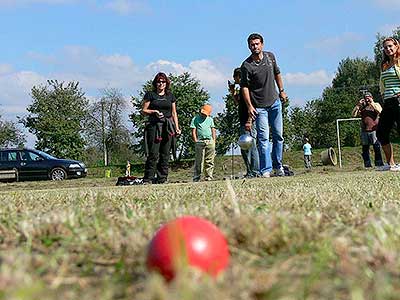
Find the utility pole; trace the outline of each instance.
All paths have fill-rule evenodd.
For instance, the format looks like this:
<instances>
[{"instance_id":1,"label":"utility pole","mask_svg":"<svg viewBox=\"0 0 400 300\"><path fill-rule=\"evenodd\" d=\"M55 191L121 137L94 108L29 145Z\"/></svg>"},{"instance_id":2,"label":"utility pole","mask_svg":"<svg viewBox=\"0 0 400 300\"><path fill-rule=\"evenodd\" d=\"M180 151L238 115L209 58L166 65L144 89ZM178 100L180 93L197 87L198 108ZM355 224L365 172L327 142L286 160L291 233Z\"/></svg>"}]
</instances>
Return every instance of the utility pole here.
<instances>
[{"instance_id":1,"label":"utility pole","mask_svg":"<svg viewBox=\"0 0 400 300\"><path fill-rule=\"evenodd\" d=\"M104 101L102 98L101 103L101 119L102 137L103 148L104 158L104 166L107 166L108 164L107 150L105 133L105 129L104 112Z\"/></svg>"}]
</instances>

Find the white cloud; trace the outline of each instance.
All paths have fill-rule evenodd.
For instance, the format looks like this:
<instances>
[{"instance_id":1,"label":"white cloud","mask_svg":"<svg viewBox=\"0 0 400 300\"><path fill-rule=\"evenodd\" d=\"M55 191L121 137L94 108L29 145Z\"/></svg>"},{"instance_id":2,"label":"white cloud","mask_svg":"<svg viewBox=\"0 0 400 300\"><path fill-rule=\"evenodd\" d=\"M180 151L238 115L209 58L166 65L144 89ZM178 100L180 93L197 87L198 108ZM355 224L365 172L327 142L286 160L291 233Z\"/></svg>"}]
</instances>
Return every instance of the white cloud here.
<instances>
[{"instance_id":1,"label":"white cloud","mask_svg":"<svg viewBox=\"0 0 400 300\"><path fill-rule=\"evenodd\" d=\"M42 65L48 70L56 70L55 72L39 73L27 70L23 71L14 70L12 66L5 64L0 64L0 96L1 110L7 114L25 113L25 107L31 103L30 90L34 85L45 84L48 79L57 79L61 81L79 81L81 87L88 97L92 100L99 95L99 90L105 88L119 88L125 96L135 95L147 80L152 79L156 73L160 71L177 75L189 72L200 81L203 87L213 95L212 99L216 109L222 104L222 96L226 94L226 81L231 75L224 71L225 67L207 59L195 60L186 64L166 59L161 59L143 66L137 65L132 57L123 53L116 53L108 54L100 53L94 48L78 46L69 46L47 56L39 53L29 53L33 61ZM317 88L331 84L334 74L329 74L326 70L317 70L309 73L301 72L283 74L285 84L290 88L301 87L312 87Z\"/></svg>"},{"instance_id":2,"label":"white cloud","mask_svg":"<svg viewBox=\"0 0 400 300\"><path fill-rule=\"evenodd\" d=\"M334 74L330 74L325 70L319 70L309 73L298 72L296 73L287 73L283 76L284 80L288 85L299 86L322 86L330 84L334 76Z\"/></svg>"},{"instance_id":3,"label":"white cloud","mask_svg":"<svg viewBox=\"0 0 400 300\"><path fill-rule=\"evenodd\" d=\"M98 59L101 59L99 60L111 66L118 68L129 68L133 66L133 62L131 58L130 57L125 55L115 54L116 55L106 56L102 56Z\"/></svg>"},{"instance_id":4,"label":"white cloud","mask_svg":"<svg viewBox=\"0 0 400 300\"><path fill-rule=\"evenodd\" d=\"M290 98L290 105L293 107L300 107L304 106L304 105L307 101L307 100L303 98L299 98L295 97L296 98Z\"/></svg>"},{"instance_id":5,"label":"white cloud","mask_svg":"<svg viewBox=\"0 0 400 300\"><path fill-rule=\"evenodd\" d=\"M379 28L378 32L385 36L389 36L392 35L394 30L398 28L400 25L398 24L385 24Z\"/></svg>"},{"instance_id":6,"label":"white cloud","mask_svg":"<svg viewBox=\"0 0 400 300\"><path fill-rule=\"evenodd\" d=\"M42 84L46 82L46 78L37 73L30 71L21 71L5 74L0 74L0 102L2 105L0 108L2 111L8 114L21 113L25 112L25 109L30 102L30 92L31 88L35 85Z\"/></svg>"},{"instance_id":7,"label":"white cloud","mask_svg":"<svg viewBox=\"0 0 400 300\"><path fill-rule=\"evenodd\" d=\"M47 79L56 79L60 81L79 81L82 88L92 98L99 94L99 90L107 87L121 89L124 94L131 95L140 90L143 83L152 78L159 71L178 75L187 71L200 80L206 90L226 92L225 80L231 76L224 74L216 64L209 60L205 59L193 61L186 65L177 62L166 60L159 60L144 66L137 65L129 55L118 53L107 55L98 53L94 48L78 46L69 46L49 55L44 55L40 53L30 52L29 57L46 68L44 69L57 70L53 72L39 74L31 71L23 71L13 70L12 66L0 63L0 103L2 103L2 110L14 114L19 108L22 114L26 106L32 102L29 94L31 89L34 85L45 84Z\"/></svg>"},{"instance_id":8,"label":"white cloud","mask_svg":"<svg viewBox=\"0 0 400 300\"><path fill-rule=\"evenodd\" d=\"M152 73L163 72L167 74L171 73L174 74L180 74L189 71L189 69L178 63L165 60L159 60L151 63L146 66L146 69L152 72Z\"/></svg>"},{"instance_id":9,"label":"white cloud","mask_svg":"<svg viewBox=\"0 0 400 300\"><path fill-rule=\"evenodd\" d=\"M35 53L30 53L30 58L35 58L41 63L47 66L52 66L50 68L58 71L46 75L50 78L55 78L66 81L79 81L84 90L89 90L96 91L101 88L110 87L124 89L128 89L138 85L144 75L134 63L130 56L120 54L104 55L99 54L95 49L89 47L75 46L68 46L58 53L53 55L47 56Z\"/></svg>"},{"instance_id":10,"label":"white cloud","mask_svg":"<svg viewBox=\"0 0 400 300\"><path fill-rule=\"evenodd\" d=\"M0 64L0 76L3 75L5 75L11 73L13 70L12 66L8 64Z\"/></svg>"},{"instance_id":11,"label":"white cloud","mask_svg":"<svg viewBox=\"0 0 400 300\"><path fill-rule=\"evenodd\" d=\"M339 49L349 44L361 41L364 38L360 35L355 33L350 32L346 32L342 34L337 36L325 38L308 44L306 47L307 48L315 49L323 51L335 52Z\"/></svg>"},{"instance_id":12,"label":"white cloud","mask_svg":"<svg viewBox=\"0 0 400 300\"><path fill-rule=\"evenodd\" d=\"M167 73L177 74L181 74L184 72L188 72L201 81L201 82L207 89L221 86L229 76L222 73L216 65L210 60L203 59L201 60L197 60L190 62L188 66L186 67L181 64L175 62L164 60L159 60L156 62L149 64L146 68L150 70L154 73L161 71Z\"/></svg>"},{"instance_id":13,"label":"white cloud","mask_svg":"<svg viewBox=\"0 0 400 300\"><path fill-rule=\"evenodd\" d=\"M9 115L16 115L21 116L21 114L26 112L26 107L28 106L23 104L21 105L0 105L0 111L1 113L6 112L8 116Z\"/></svg>"},{"instance_id":14,"label":"white cloud","mask_svg":"<svg viewBox=\"0 0 400 300\"><path fill-rule=\"evenodd\" d=\"M37 0L0 0L0 7L15 7L46 4L49 5L56 5L77 4L84 5L100 9L105 9L121 15L127 15L135 13L147 12L151 10L149 6L144 0L100 0Z\"/></svg>"},{"instance_id":15,"label":"white cloud","mask_svg":"<svg viewBox=\"0 0 400 300\"><path fill-rule=\"evenodd\" d=\"M394 10L400 9L400 1L398 0L373 0L374 3L379 6L385 9Z\"/></svg>"},{"instance_id":16,"label":"white cloud","mask_svg":"<svg viewBox=\"0 0 400 300\"><path fill-rule=\"evenodd\" d=\"M63 4L74 3L78 1L76 0L0 0L0 6L16 6L20 5L39 4L55 4L53 5L59 4Z\"/></svg>"},{"instance_id":17,"label":"white cloud","mask_svg":"<svg viewBox=\"0 0 400 300\"><path fill-rule=\"evenodd\" d=\"M138 12L147 11L148 7L144 2L136 0L112 0L105 4L105 8L109 9L118 13L122 15L126 15Z\"/></svg>"},{"instance_id":18,"label":"white cloud","mask_svg":"<svg viewBox=\"0 0 400 300\"><path fill-rule=\"evenodd\" d=\"M194 61L189 64L189 68L192 74L196 77L207 87L213 88L214 87L220 86L225 83L227 76L222 73L211 61L204 59L202 60L198 60Z\"/></svg>"}]
</instances>

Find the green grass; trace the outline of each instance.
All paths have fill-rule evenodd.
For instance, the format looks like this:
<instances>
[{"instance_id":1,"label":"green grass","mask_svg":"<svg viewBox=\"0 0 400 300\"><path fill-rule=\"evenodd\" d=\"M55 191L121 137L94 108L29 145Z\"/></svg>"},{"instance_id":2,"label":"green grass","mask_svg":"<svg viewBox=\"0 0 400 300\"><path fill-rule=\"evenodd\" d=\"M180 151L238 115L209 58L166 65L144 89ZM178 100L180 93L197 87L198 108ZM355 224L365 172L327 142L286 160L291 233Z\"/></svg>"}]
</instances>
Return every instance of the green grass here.
<instances>
[{"instance_id":1,"label":"green grass","mask_svg":"<svg viewBox=\"0 0 400 300\"><path fill-rule=\"evenodd\" d=\"M386 172L366 171L356 165L348 166L340 172L337 168L317 166L311 173L302 172L301 161L295 177L205 182L145 186L115 187L115 178L74 180L57 183L44 181L7 184L0 184L0 299L169 299L397 299L400 291L400 228L399 207L400 174ZM165 284L158 275L148 273L145 268L146 248L155 231L165 222L181 215L194 215L207 218L218 226L227 238L231 254L231 263L226 272L216 281L198 276L197 271L189 270L170 285ZM190 169L172 173L178 181L190 174ZM222 160L218 165L217 177L222 178L224 169ZM227 183L231 183L234 193L229 192Z\"/></svg>"}]
</instances>

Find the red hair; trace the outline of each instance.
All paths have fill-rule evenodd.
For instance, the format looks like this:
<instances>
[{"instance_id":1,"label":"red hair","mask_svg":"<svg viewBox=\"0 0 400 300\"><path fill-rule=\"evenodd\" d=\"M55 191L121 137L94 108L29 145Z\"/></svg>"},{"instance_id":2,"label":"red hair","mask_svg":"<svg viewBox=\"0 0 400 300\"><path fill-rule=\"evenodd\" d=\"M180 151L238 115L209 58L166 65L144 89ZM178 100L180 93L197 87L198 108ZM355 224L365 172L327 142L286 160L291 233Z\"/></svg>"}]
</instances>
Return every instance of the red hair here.
<instances>
[{"instance_id":1,"label":"red hair","mask_svg":"<svg viewBox=\"0 0 400 300\"><path fill-rule=\"evenodd\" d=\"M390 38L385 38L382 43L382 47L386 42L390 41L393 42L396 47L397 45L397 52L395 53L393 58L395 63L398 64L399 64L400 58L400 44L398 40L392 37L388 37ZM386 54L384 50L383 51L383 58L382 62L381 67L383 71L389 68L390 66L390 57Z\"/></svg>"}]
</instances>

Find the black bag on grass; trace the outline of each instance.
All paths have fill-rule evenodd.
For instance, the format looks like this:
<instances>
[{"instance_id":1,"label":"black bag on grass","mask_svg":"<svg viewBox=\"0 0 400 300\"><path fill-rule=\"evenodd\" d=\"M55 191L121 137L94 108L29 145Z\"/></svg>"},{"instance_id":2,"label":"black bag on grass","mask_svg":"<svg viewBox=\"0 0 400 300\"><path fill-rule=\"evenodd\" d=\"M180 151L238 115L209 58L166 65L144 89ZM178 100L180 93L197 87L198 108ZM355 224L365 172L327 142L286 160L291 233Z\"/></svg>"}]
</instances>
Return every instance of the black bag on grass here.
<instances>
[{"instance_id":1,"label":"black bag on grass","mask_svg":"<svg viewBox=\"0 0 400 300\"><path fill-rule=\"evenodd\" d=\"M118 179L116 185L119 186L136 185L143 184L143 180L144 179L133 176L121 176L123 177L118 177Z\"/></svg>"},{"instance_id":2,"label":"black bag on grass","mask_svg":"<svg viewBox=\"0 0 400 300\"><path fill-rule=\"evenodd\" d=\"M293 176L294 174L295 173L291 170L290 169L288 165L283 165L283 169L285 174L285 176Z\"/></svg>"}]
</instances>

